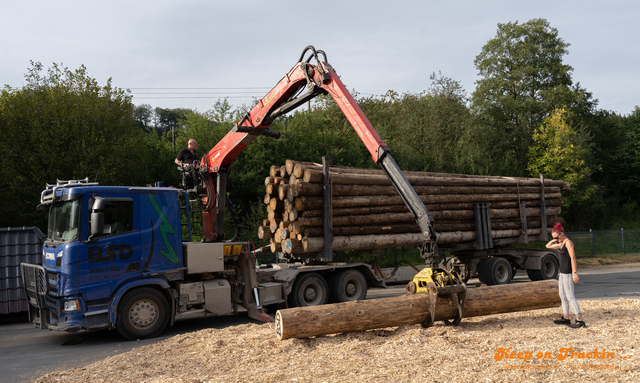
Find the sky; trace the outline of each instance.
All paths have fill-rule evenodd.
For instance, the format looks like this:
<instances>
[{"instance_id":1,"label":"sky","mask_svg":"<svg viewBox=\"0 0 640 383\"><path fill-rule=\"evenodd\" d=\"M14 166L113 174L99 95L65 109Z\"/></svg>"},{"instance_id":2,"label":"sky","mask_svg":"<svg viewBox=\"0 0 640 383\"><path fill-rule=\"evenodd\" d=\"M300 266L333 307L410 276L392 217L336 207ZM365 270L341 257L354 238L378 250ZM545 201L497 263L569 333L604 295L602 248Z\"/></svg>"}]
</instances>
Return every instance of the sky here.
<instances>
[{"instance_id":1,"label":"sky","mask_svg":"<svg viewBox=\"0 0 640 383\"><path fill-rule=\"evenodd\" d=\"M217 100L225 98L234 106L253 106L254 100L263 96L293 67L305 47L311 45L326 52L327 59L349 89L366 96L384 94L388 91L418 93L430 88L429 74L435 72L460 82L469 95L473 92L478 76L473 62L485 44L496 35L498 23L523 22L538 18L546 18L564 42L571 44L563 62L573 67L573 80L599 100L598 108L627 116L640 102L640 2L636 0L579 1L459 0L440 1L424 0L326 0L322 1L254 0L162 0L58 1L42 0L16 1L0 0L0 86L21 87L32 61L42 63L46 69L56 62L73 70L85 65L88 75L104 85L110 77L114 86L130 90L135 105L148 104L153 107L194 109L203 112L210 110Z\"/></svg>"}]
</instances>

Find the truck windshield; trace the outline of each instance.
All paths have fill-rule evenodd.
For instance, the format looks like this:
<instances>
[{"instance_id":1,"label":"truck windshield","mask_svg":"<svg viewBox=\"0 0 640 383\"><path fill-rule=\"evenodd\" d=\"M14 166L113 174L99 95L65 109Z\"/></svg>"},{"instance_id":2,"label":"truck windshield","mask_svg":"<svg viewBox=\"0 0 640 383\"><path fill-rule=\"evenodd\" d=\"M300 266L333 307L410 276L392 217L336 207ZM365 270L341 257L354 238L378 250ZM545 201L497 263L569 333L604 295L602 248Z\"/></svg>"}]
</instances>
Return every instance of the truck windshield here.
<instances>
[{"instance_id":1,"label":"truck windshield","mask_svg":"<svg viewBox=\"0 0 640 383\"><path fill-rule=\"evenodd\" d=\"M78 239L80 215L80 200L72 200L53 205L50 209L49 214L48 229L47 236L50 240L71 241Z\"/></svg>"}]
</instances>

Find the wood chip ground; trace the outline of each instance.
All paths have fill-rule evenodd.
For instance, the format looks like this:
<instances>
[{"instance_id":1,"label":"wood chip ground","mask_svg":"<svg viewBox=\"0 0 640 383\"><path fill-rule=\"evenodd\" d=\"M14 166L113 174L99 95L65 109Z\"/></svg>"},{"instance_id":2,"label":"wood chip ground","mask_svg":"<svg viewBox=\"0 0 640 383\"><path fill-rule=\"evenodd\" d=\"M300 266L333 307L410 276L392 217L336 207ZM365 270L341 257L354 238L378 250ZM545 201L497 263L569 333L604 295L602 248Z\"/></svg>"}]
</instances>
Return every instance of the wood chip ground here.
<instances>
[{"instance_id":1,"label":"wood chip ground","mask_svg":"<svg viewBox=\"0 0 640 383\"><path fill-rule=\"evenodd\" d=\"M553 320L559 318L559 308L464 319L459 327L447 327L438 324L430 328L422 328L418 325L397 327L305 339L278 340L272 324L249 324L219 329L211 329L180 335L109 358L85 367L50 373L40 378L37 382L340 382L567 382L640 382L640 354L638 350L640 339L640 299L579 301L588 327L575 329L553 324ZM566 349L571 349L564 360L560 360Z\"/></svg>"}]
</instances>

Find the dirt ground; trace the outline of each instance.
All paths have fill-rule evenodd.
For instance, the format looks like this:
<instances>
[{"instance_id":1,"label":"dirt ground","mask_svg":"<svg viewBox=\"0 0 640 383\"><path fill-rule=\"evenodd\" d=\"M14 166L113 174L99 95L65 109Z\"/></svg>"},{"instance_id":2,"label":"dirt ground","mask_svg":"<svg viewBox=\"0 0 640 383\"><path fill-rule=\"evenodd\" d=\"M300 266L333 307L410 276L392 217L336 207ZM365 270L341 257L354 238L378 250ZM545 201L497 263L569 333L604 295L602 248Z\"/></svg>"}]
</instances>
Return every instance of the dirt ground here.
<instances>
[{"instance_id":1,"label":"dirt ground","mask_svg":"<svg viewBox=\"0 0 640 383\"><path fill-rule=\"evenodd\" d=\"M219 329L208 329L176 336L87 366L47 374L36 382L361 382L441 382L464 381L488 382L581 381L640 382L640 354L638 350L640 339L640 299L622 299L579 301L587 327L578 329L553 324L553 320L559 318L560 309L548 309L464 319L459 327L448 327L438 324L430 329L414 325L304 339L277 340L273 324L249 324Z\"/></svg>"}]
</instances>

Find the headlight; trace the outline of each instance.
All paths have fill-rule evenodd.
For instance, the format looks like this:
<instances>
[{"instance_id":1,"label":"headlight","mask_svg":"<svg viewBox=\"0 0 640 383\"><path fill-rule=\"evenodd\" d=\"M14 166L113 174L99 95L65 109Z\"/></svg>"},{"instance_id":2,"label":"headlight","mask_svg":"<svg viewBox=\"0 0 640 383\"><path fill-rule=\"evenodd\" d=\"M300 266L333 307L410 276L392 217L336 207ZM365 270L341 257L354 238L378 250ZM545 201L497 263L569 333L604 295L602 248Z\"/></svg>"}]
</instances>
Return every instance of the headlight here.
<instances>
[{"instance_id":1,"label":"headlight","mask_svg":"<svg viewBox=\"0 0 640 383\"><path fill-rule=\"evenodd\" d=\"M65 312L76 311L80 309L79 301L77 300L72 300L68 301L65 301L64 303L63 310L61 311Z\"/></svg>"}]
</instances>

